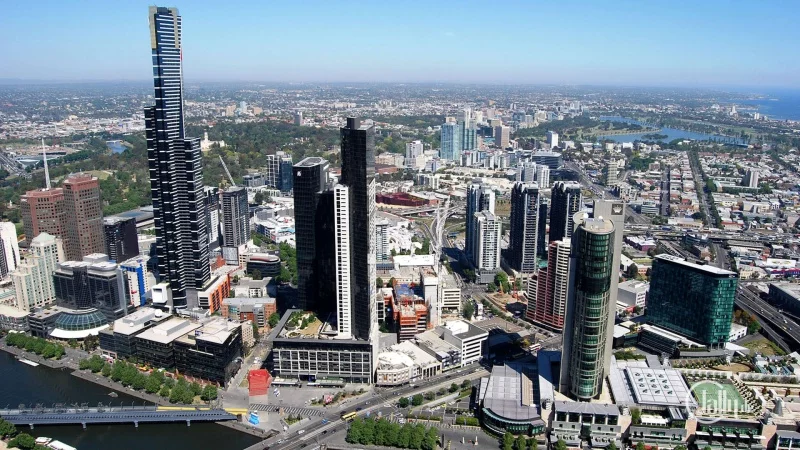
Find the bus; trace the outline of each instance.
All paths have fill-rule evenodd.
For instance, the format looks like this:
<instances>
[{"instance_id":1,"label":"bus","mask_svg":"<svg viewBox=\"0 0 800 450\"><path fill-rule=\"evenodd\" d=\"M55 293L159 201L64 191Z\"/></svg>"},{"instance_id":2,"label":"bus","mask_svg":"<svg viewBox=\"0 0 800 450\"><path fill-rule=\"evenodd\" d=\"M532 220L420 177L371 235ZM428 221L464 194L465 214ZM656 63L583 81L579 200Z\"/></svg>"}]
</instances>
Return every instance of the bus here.
<instances>
[{"instance_id":1,"label":"bus","mask_svg":"<svg viewBox=\"0 0 800 450\"><path fill-rule=\"evenodd\" d=\"M352 421L356 416L357 414L354 410L353 412L347 413L342 414L341 419L346 422Z\"/></svg>"}]
</instances>

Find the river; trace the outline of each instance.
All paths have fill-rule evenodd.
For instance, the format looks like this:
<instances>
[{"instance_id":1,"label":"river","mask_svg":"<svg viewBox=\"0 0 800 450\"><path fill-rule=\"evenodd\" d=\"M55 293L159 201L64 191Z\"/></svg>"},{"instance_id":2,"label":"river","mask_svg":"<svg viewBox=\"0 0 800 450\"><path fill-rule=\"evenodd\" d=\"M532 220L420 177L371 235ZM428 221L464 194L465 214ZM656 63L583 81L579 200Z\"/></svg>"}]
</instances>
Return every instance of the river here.
<instances>
[{"instance_id":1,"label":"river","mask_svg":"<svg viewBox=\"0 0 800 450\"><path fill-rule=\"evenodd\" d=\"M189 428L184 424L140 424L138 428L131 425L88 425L85 430L80 426L37 426L33 431L26 427L18 427L19 430L37 436L46 436L59 440L80 450L134 450L147 449L194 450L210 448L217 450L242 449L258 442L258 438L212 423L193 423ZM44 366L33 367L19 362L10 354L0 351L0 404L0 408L15 407L21 404L32 405L39 403L50 406L54 403L88 402L93 407L99 402L106 404L143 404L141 400L122 393L116 398L110 398L108 389L70 375L70 371L51 369Z\"/></svg>"},{"instance_id":2,"label":"river","mask_svg":"<svg viewBox=\"0 0 800 450\"><path fill-rule=\"evenodd\" d=\"M649 134L658 134L665 135L668 137L658 140L662 142L669 142L675 139L689 139L699 141L705 141L714 140L727 143L736 144L741 143L739 139L726 136L706 134L666 127L662 127L660 131L653 131L641 133L637 133L613 135L608 136L598 135L596 139L601 140L605 139L620 143L625 142L632 142L636 140L646 140L642 137ZM617 116L601 116L599 120L608 121L630 123L646 126L647 125L633 119Z\"/></svg>"}]
</instances>

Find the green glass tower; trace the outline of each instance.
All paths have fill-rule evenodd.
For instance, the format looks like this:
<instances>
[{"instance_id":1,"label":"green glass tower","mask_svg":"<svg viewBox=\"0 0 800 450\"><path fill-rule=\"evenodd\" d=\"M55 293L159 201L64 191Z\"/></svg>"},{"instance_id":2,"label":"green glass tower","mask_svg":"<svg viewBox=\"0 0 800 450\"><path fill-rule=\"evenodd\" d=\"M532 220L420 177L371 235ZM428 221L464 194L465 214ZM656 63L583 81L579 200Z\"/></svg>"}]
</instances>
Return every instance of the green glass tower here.
<instances>
[{"instance_id":1,"label":"green glass tower","mask_svg":"<svg viewBox=\"0 0 800 450\"><path fill-rule=\"evenodd\" d=\"M723 345L728 341L731 325L738 282L736 273L712 266L695 264L671 255L657 255L654 260L650 287L647 303L647 316L648 322L677 333L704 345L715 346Z\"/></svg>"},{"instance_id":2,"label":"green glass tower","mask_svg":"<svg viewBox=\"0 0 800 450\"><path fill-rule=\"evenodd\" d=\"M614 307L612 300L612 277L617 276L614 264L615 227L612 221L600 218L587 218L579 212L575 217L576 228L572 238L573 243L570 264L570 285L563 341L560 384L560 391L584 402L600 396L604 377L609 367L613 331Z\"/></svg>"}]
</instances>

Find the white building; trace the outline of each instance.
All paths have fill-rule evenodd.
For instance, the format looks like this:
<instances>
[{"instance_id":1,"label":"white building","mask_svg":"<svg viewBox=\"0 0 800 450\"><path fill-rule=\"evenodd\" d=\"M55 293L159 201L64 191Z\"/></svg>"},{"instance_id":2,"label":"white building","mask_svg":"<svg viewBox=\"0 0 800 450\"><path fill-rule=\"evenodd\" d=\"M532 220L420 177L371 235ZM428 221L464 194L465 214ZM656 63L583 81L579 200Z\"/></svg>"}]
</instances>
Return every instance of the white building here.
<instances>
[{"instance_id":1,"label":"white building","mask_svg":"<svg viewBox=\"0 0 800 450\"><path fill-rule=\"evenodd\" d=\"M473 263L477 269L485 271L495 271L500 266L501 234L501 223L495 215L489 211L485 210L475 214L473 219L474 239L472 248L474 248Z\"/></svg>"},{"instance_id":2,"label":"white building","mask_svg":"<svg viewBox=\"0 0 800 450\"><path fill-rule=\"evenodd\" d=\"M729 335L729 342L733 342L742 338L747 335L747 327L743 325L735 323L731 323L731 327Z\"/></svg>"},{"instance_id":3,"label":"white building","mask_svg":"<svg viewBox=\"0 0 800 450\"><path fill-rule=\"evenodd\" d=\"M20 261L20 255L15 224L8 222L0 222L0 279L3 279L16 269Z\"/></svg>"},{"instance_id":4,"label":"white building","mask_svg":"<svg viewBox=\"0 0 800 450\"><path fill-rule=\"evenodd\" d=\"M618 302L624 303L628 308L633 306L637 307L644 308L646 304L646 300L649 289L649 283L643 281L629 280L618 285Z\"/></svg>"},{"instance_id":5,"label":"white building","mask_svg":"<svg viewBox=\"0 0 800 450\"><path fill-rule=\"evenodd\" d=\"M406 144L405 166L412 168L419 168L417 158L418 158L424 154L424 148L423 143L419 140L417 140ZM421 165L424 167L424 157Z\"/></svg>"},{"instance_id":6,"label":"white building","mask_svg":"<svg viewBox=\"0 0 800 450\"><path fill-rule=\"evenodd\" d=\"M391 346L377 355L376 385L383 386L393 386L424 379L430 379L442 373L442 364L434 357L409 340Z\"/></svg>"},{"instance_id":7,"label":"white building","mask_svg":"<svg viewBox=\"0 0 800 450\"><path fill-rule=\"evenodd\" d=\"M509 146L510 136L510 127L502 125L494 126L494 135L495 145L503 150Z\"/></svg>"},{"instance_id":8,"label":"white building","mask_svg":"<svg viewBox=\"0 0 800 450\"><path fill-rule=\"evenodd\" d=\"M555 148L559 146L559 135L556 133L552 131L548 131L547 134L547 143L550 147L551 149Z\"/></svg>"},{"instance_id":9,"label":"white building","mask_svg":"<svg viewBox=\"0 0 800 450\"><path fill-rule=\"evenodd\" d=\"M349 190L347 186L341 185L336 185L333 190L334 201L335 245L336 287L336 309L338 332L337 337L343 339L352 339L351 282L351 257L349 208Z\"/></svg>"},{"instance_id":10,"label":"white building","mask_svg":"<svg viewBox=\"0 0 800 450\"><path fill-rule=\"evenodd\" d=\"M451 368L462 367L470 364L479 362L482 357L485 343L488 339L488 332L483 329L463 320L454 320L415 336L416 343L430 354L436 356L440 361L444 361L443 370ZM453 361L451 356L456 356L459 361ZM455 350L455 354L448 350L450 348ZM451 363L445 364L448 360Z\"/></svg>"},{"instance_id":11,"label":"white building","mask_svg":"<svg viewBox=\"0 0 800 450\"><path fill-rule=\"evenodd\" d=\"M61 240L47 233L41 233L30 242L30 253L11 275L16 292L15 305L19 310L30 311L52 304L56 299L52 273L57 269L60 262L65 261L65 257Z\"/></svg>"},{"instance_id":12,"label":"white building","mask_svg":"<svg viewBox=\"0 0 800 450\"><path fill-rule=\"evenodd\" d=\"M535 180L542 189L550 189L550 169L547 165L541 164L536 166L536 171Z\"/></svg>"}]
</instances>

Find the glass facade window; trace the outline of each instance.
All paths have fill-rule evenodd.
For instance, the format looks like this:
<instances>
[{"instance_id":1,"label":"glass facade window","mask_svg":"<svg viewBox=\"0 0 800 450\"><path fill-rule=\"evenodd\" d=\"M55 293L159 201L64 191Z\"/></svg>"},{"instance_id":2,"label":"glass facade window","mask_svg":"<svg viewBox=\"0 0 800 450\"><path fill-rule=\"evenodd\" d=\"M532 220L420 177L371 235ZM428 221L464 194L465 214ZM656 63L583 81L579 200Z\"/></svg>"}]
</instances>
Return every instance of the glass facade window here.
<instances>
[{"instance_id":1,"label":"glass facade window","mask_svg":"<svg viewBox=\"0 0 800 450\"><path fill-rule=\"evenodd\" d=\"M69 331L82 331L102 327L108 323L105 316L100 312L96 310L88 310L84 312L77 312L73 313L69 312L64 312L60 314L56 320L55 325L56 328Z\"/></svg>"}]
</instances>

